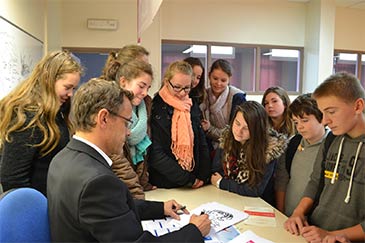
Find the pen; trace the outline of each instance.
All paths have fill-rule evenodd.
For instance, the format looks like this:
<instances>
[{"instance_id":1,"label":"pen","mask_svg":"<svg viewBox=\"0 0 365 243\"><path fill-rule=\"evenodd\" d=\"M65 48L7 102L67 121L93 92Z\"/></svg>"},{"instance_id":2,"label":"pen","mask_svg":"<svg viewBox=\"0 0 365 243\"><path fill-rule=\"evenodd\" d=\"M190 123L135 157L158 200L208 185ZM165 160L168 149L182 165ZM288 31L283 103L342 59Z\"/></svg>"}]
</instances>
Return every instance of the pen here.
<instances>
[{"instance_id":1,"label":"pen","mask_svg":"<svg viewBox=\"0 0 365 243\"><path fill-rule=\"evenodd\" d=\"M181 206L183 207L179 207L181 208L177 210L177 214L179 215L184 214L184 211L182 211L186 209L186 206Z\"/></svg>"},{"instance_id":2,"label":"pen","mask_svg":"<svg viewBox=\"0 0 365 243\"><path fill-rule=\"evenodd\" d=\"M180 215L185 213L182 211L186 209L186 208L185 204L184 206L181 206L178 210L177 208L176 213ZM176 207L174 204L172 208L173 208L175 211Z\"/></svg>"},{"instance_id":3,"label":"pen","mask_svg":"<svg viewBox=\"0 0 365 243\"><path fill-rule=\"evenodd\" d=\"M186 209L186 208L185 204L184 206L182 206L177 210L182 210ZM176 206L174 205L173 204L172 209L176 209Z\"/></svg>"},{"instance_id":4,"label":"pen","mask_svg":"<svg viewBox=\"0 0 365 243\"><path fill-rule=\"evenodd\" d=\"M186 206L183 206L179 209L182 210L186 209Z\"/></svg>"},{"instance_id":5,"label":"pen","mask_svg":"<svg viewBox=\"0 0 365 243\"><path fill-rule=\"evenodd\" d=\"M200 214L201 215L205 214L205 211L203 209Z\"/></svg>"}]
</instances>

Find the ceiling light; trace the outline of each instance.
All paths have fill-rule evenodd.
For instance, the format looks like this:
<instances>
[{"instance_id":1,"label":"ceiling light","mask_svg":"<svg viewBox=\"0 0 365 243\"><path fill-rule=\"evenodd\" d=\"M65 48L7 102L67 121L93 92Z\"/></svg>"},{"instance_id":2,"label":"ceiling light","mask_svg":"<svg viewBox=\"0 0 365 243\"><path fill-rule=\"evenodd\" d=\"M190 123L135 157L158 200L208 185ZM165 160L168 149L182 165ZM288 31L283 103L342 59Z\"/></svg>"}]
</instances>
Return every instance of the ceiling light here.
<instances>
[{"instance_id":1,"label":"ceiling light","mask_svg":"<svg viewBox=\"0 0 365 243\"><path fill-rule=\"evenodd\" d=\"M234 48L230 46L212 46L211 49L211 53L214 55L234 55ZM207 46L205 45L193 45L183 51L182 53L187 54L187 53L200 54L206 54L207 52Z\"/></svg>"}]
</instances>

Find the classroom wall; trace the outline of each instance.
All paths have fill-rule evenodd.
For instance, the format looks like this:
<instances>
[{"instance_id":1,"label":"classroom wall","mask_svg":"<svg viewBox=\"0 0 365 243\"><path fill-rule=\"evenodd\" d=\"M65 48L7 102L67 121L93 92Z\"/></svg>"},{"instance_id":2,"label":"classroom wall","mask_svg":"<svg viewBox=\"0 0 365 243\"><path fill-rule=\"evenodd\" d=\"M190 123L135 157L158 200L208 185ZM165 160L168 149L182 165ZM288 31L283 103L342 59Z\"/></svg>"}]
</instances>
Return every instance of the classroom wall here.
<instances>
[{"instance_id":1,"label":"classroom wall","mask_svg":"<svg viewBox=\"0 0 365 243\"><path fill-rule=\"evenodd\" d=\"M137 39L136 29L137 9L136 1L130 0L105 0L101 1L95 0L62 0L62 12L61 16L62 20L62 31L61 42L62 46L75 47L96 47L105 48L103 47L117 48L129 43L135 43ZM87 28L87 18L106 19L114 19L118 20L118 28L116 31L112 30L95 30Z\"/></svg>"},{"instance_id":2,"label":"classroom wall","mask_svg":"<svg viewBox=\"0 0 365 243\"><path fill-rule=\"evenodd\" d=\"M47 0L0 0L0 15L6 19L19 27L34 36L41 41L45 40L45 5Z\"/></svg>"},{"instance_id":3,"label":"classroom wall","mask_svg":"<svg viewBox=\"0 0 365 243\"><path fill-rule=\"evenodd\" d=\"M45 37L47 45L46 47L46 51L49 52L53 51L60 50L62 46L62 12L62 5L60 0L48 0L46 5L46 18Z\"/></svg>"},{"instance_id":4,"label":"classroom wall","mask_svg":"<svg viewBox=\"0 0 365 243\"><path fill-rule=\"evenodd\" d=\"M353 50L361 51L365 51L365 28L364 30L365 22L365 10L345 8L336 8L335 27L335 40L334 45L336 49Z\"/></svg>"},{"instance_id":5,"label":"classroom wall","mask_svg":"<svg viewBox=\"0 0 365 243\"><path fill-rule=\"evenodd\" d=\"M284 2L277 5L277 0L229 0L224 2L215 0L186 0L182 1L176 0L164 0L160 9L151 26L142 36L142 44L151 52L150 59L155 71L155 81L151 89L151 93L155 92L160 85L161 75L161 61L160 57L161 49L161 39L167 39L201 41L210 41L240 43L253 43L298 46L303 46L306 9L305 4ZM62 27L62 46L83 47L108 47L117 48L129 43L136 43L136 2L128 0L120 1L107 0L105 4L101 4L93 0L85 6L85 0L63 1ZM116 18L122 24L117 31L88 30L85 25L86 19L91 18ZM267 19L275 20L268 24ZM85 9L82 13L77 9ZM123 38L114 38L117 36L123 36Z\"/></svg>"},{"instance_id":6,"label":"classroom wall","mask_svg":"<svg viewBox=\"0 0 365 243\"><path fill-rule=\"evenodd\" d=\"M182 1L176 0L167 0L163 2L161 9L161 38L168 39L206 41L213 41L237 43L245 43L279 45L298 46L304 46L306 9L306 5L302 3L270 0L261 1L257 0L226 1L208 0L193 1L189 0Z\"/></svg>"},{"instance_id":7,"label":"classroom wall","mask_svg":"<svg viewBox=\"0 0 365 243\"><path fill-rule=\"evenodd\" d=\"M308 12L308 5L304 3L273 0L175 0L164 0L160 9L153 23L142 36L142 44L151 52L150 59L155 71L155 81L151 93L159 87L161 59L161 39L165 39L241 43L250 43L295 46L305 46L308 20L311 16ZM56 50L66 46L77 47L101 47L118 48L126 44L136 43L137 5L135 0L0 0L0 14L43 41L47 50ZM335 35L334 48L361 51L365 51L365 31L363 27L365 23L365 11L351 8L336 8L335 23ZM87 18L110 18L119 20L119 26L118 31L89 30L86 26Z\"/></svg>"}]
</instances>

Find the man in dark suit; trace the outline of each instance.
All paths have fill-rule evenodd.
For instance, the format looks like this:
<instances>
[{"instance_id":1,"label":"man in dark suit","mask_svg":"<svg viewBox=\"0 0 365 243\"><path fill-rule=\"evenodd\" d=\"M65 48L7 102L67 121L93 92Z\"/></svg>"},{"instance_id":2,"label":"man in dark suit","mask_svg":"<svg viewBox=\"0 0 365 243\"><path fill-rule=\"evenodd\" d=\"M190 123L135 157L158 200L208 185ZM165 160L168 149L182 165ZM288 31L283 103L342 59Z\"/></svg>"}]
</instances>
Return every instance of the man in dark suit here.
<instances>
[{"instance_id":1,"label":"man in dark suit","mask_svg":"<svg viewBox=\"0 0 365 243\"><path fill-rule=\"evenodd\" d=\"M130 101L132 97L128 92L121 89L116 83L98 79L92 79L80 87L74 95L72 106L73 119L76 133L66 147L55 156L49 168L47 192L52 241L59 242L193 242L203 242L203 237L209 233L210 227L210 221L207 215L192 215L190 223L178 231L159 237L155 237L147 231L143 231L140 221L144 219L164 218L164 215L179 218L176 211L182 206L173 199L164 203L132 199L131 195L127 187L112 171L111 166L112 162L108 155L120 152L129 133L128 125L131 121L132 106Z\"/></svg>"}]
</instances>

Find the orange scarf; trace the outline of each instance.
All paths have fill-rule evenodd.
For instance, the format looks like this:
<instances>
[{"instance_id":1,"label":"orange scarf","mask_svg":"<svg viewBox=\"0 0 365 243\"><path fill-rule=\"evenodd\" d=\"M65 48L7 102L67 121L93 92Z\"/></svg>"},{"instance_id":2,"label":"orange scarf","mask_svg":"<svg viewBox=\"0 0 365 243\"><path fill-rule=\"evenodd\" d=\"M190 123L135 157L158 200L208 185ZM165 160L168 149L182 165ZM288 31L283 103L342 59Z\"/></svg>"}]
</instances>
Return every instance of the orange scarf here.
<instances>
[{"instance_id":1,"label":"orange scarf","mask_svg":"<svg viewBox=\"0 0 365 243\"><path fill-rule=\"evenodd\" d=\"M167 87L163 86L159 92L159 94L165 103L166 103L174 108L172 119L171 130L171 138L172 140L171 149L180 166L185 170L192 171L194 167L193 150L193 144L194 136L191 123L190 110L192 104L192 100L187 96L182 100L170 94Z\"/></svg>"}]
</instances>

